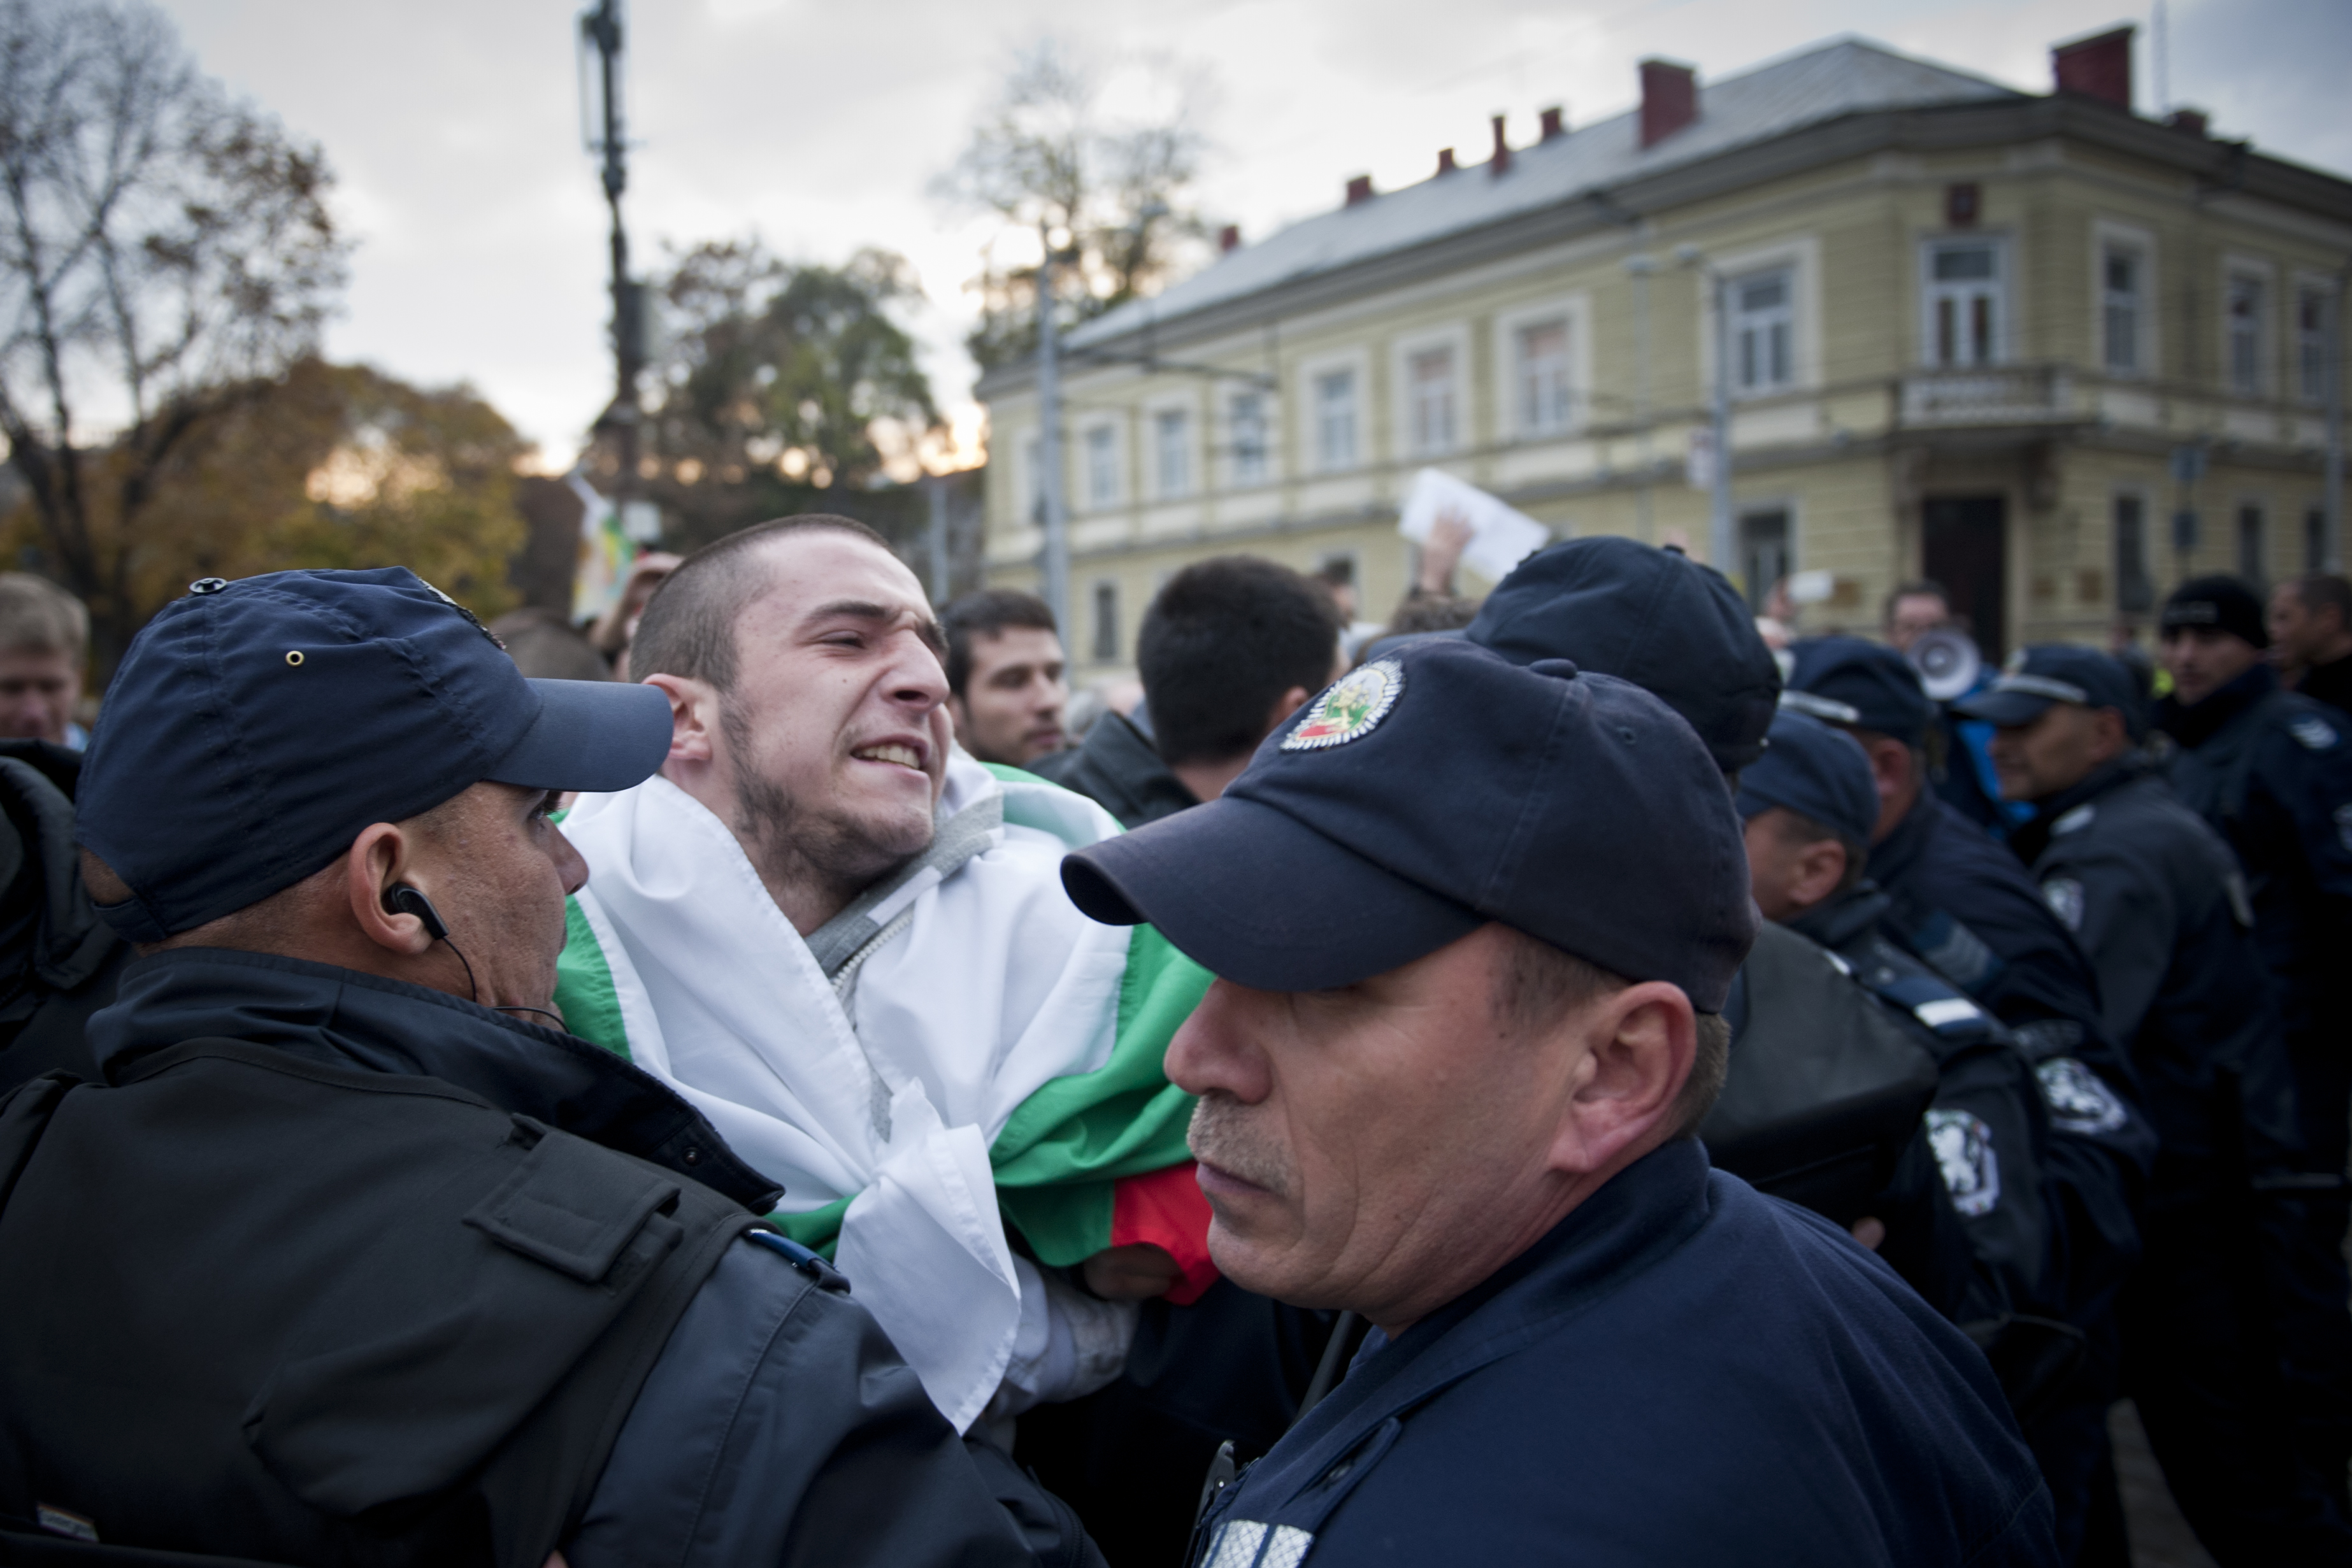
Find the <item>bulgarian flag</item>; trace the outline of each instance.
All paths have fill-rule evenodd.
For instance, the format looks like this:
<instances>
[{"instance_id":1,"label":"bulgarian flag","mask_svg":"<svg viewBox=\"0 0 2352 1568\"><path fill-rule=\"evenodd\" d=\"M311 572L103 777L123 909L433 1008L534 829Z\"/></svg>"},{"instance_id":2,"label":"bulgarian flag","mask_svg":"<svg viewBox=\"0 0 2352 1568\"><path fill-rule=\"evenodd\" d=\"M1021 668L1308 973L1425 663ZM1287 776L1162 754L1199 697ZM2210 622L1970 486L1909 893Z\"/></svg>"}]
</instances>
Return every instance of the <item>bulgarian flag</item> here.
<instances>
[{"instance_id":1,"label":"bulgarian flag","mask_svg":"<svg viewBox=\"0 0 2352 1568\"><path fill-rule=\"evenodd\" d=\"M784 919L726 825L662 777L616 795L583 798L563 826L591 866L591 882L572 902L556 998L571 1030L663 1078L707 1114L740 1156L786 1188L773 1222L796 1239L831 1254L960 1429L979 1415L1005 1373L1023 1310L1041 1312L1035 1270L1014 1258L1010 1234L1041 1264L1070 1267L1108 1248L1146 1241L1171 1253L1184 1276L1169 1299L1189 1303L1216 1278L1205 1244L1209 1210L1195 1184L1185 1138L1192 1101L1165 1079L1164 1051L1212 977L1150 928L1097 925L1071 906L1058 878L1061 855L1120 830L1095 802L1015 769L983 766L952 753L933 847L805 939Z\"/></svg>"}]
</instances>

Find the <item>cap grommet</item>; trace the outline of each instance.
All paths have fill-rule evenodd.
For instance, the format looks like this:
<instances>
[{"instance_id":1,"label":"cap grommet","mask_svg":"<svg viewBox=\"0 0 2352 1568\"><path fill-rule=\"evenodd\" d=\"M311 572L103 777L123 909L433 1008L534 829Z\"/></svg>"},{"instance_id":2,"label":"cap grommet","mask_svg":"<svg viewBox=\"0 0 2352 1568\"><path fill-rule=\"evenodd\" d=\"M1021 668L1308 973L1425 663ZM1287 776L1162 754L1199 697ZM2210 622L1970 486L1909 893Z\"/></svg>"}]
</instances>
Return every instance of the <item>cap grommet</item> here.
<instances>
[{"instance_id":1,"label":"cap grommet","mask_svg":"<svg viewBox=\"0 0 2352 1568\"><path fill-rule=\"evenodd\" d=\"M288 651L286 657L286 663L290 666L299 667L304 662L305 656L299 650Z\"/></svg>"},{"instance_id":2,"label":"cap grommet","mask_svg":"<svg viewBox=\"0 0 2352 1568\"><path fill-rule=\"evenodd\" d=\"M215 576L199 579L190 583L188 591L191 594L205 595L217 593L228 586L227 580Z\"/></svg>"}]
</instances>

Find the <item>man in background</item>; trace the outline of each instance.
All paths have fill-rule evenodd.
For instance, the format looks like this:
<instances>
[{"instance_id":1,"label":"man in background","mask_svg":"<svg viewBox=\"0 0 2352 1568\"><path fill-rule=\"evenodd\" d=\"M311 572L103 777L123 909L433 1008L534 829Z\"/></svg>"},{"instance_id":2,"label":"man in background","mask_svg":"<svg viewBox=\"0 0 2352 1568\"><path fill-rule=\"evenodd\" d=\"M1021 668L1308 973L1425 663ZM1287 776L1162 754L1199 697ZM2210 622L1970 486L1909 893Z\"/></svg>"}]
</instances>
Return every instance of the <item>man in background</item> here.
<instances>
[{"instance_id":1,"label":"man in background","mask_svg":"<svg viewBox=\"0 0 2352 1568\"><path fill-rule=\"evenodd\" d=\"M2268 628L2273 646L2273 659L2284 681L2303 695L2352 713L2352 582L2337 574L2312 573L2282 582L2272 593L2268 610Z\"/></svg>"},{"instance_id":2,"label":"man in background","mask_svg":"<svg viewBox=\"0 0 2352 1568\"><path fill-rule=\"evenodd\" d=\"M72 716L80 698L89 637L89 614L82 602L45 579L27 573L0 572L0 738L35 739L81 749L89 737Z\"/></svg>"},{"instance_id":3,"label":"man in background","mask_svg":"<svg viewBox=\"0 0 2352 1568\"><path fill-rule=\"evenodd\" d=\"M1089 733L1086 746L1040 765L1041 775L1097 800L1129 829L1217 797L1247 764L1261 740L1334 677L1342 625L1328 592L1290 569L1260 558L1234 555L1198 562L1171 577L1148 608L1139 634L1138 663L1145 693L1144 723L1108 713Z\"/></svg>"},{"instance_id":4,"label":"man in background","mask_svg":"<svg viewBox=\"0 0 2352 1568\"><path fill-rule=\"evenodd\" d=\"M950 603L940 616L946 642L945 671L950 693L948 706L958 742L979 761L1024 768L1065 747L1064 713L1069 698L1065 653L1050 608L1034 594L1000 588L971 593Z\"/></svg>"}]
</instances>

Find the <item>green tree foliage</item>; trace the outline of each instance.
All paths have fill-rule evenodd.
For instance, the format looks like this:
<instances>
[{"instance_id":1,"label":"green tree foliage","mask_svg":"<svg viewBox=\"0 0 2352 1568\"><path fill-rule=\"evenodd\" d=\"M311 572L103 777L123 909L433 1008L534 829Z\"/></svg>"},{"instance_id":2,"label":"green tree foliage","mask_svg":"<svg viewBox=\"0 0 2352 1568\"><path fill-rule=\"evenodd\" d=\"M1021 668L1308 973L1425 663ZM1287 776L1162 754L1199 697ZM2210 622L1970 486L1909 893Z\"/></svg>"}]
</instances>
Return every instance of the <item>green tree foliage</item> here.
<instances>
[{"instance_id":1,"label":"green tree foliage","mask_svg":"<svg viewBox=\"0 0 2352 1568\"><path fill-rule=\"evenodd\" d=\"M659 471L640 488L677 521L677 542L691 546L764 517L821 507L861 515L878 508L849 498L884 482L886 462L940 423L914 342L893 313L921 298L911 267L887 250L863 249L841 267L785 264L751 238L701 244L685 252L656 284L664 323L646 417L646 447Z\"/></svg>"},{"instance_id":2,"label":"green tree foliage","mask_svg":"<svg viewBox=\"0 0 2352 1568\"><path fill-rule=\"evenodd\" d=\"M934 184L937 196L1001 216L1005 226L989 244L972 287L982 300L982 318L966 346L983 369L1028 358L1035 348L1035 294L1041 235L1052 236L1060 258L1056 294L1063 321L1077 322L1157 290L1199 256L1210 226L1191 203L1206 142L1192 122L1202 82L1164 61L1146 61L1108 70L1049 39L1017 56L957 163Z\"/></svg>"},{"instance_id":3,"label":"green tree foliage","mask_svg":"<svg viewBox=\"0 0 2352 1568\"><path fill-rule=\"evenodd\" d=\"M324 205L331 177L320 152L197 70L166 21L142 0L0 0L0 425L48 570L89 603L101 666L110 664L153 605L146 583L151 563L179 552L167 529L167 476L189 463L211 424L279 385L288 367L309 352L344 277L344 249Z\"/></svg>"}]
</instances>

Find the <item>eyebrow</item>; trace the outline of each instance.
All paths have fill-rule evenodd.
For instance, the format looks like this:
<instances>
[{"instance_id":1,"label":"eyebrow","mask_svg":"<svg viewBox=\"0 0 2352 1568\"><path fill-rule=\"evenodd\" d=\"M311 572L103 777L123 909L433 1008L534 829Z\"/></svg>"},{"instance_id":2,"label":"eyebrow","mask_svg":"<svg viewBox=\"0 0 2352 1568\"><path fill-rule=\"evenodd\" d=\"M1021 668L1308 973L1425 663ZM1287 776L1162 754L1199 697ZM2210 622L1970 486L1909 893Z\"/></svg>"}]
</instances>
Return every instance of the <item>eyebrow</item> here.
<instances>
[{"instance_id":1,"label":"eyebrow","mask_svg":"<svg viewBox=\"0 0 2352 1568\"><path fill-rule=\"evenodd\" d=\"M908 615L907 611L867 601L844 600L828 602L812 611L806 619L806 623L840 619L851 619L886 624L898 622ZM947 649L943 630L935 618L926 617L916 622L913 629L925 644L944 660Z\"/></svg>"}]
</instances>

